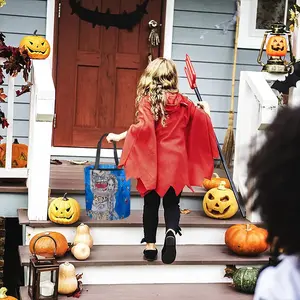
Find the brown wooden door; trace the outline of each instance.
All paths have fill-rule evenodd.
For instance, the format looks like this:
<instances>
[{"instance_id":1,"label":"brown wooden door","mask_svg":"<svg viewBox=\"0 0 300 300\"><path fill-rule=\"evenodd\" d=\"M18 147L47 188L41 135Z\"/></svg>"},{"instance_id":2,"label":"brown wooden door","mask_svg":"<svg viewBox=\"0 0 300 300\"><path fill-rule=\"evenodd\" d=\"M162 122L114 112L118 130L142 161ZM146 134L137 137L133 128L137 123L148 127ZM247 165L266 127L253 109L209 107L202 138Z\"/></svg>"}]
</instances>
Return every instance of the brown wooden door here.
<instances>
[{"instance_id":1,"label":"brown wooden door","mask_svg":"<svg viewBox=\"0 0 300 300\"><path fill-rule=\"evenodd\" d=\"M162 23L162 0L150 0L147 8L148 14L144 15L141 23L135 26L131 32L113 27L107 29L102 26L93 28L91 23L80 20L77 15L71 15L71 9L69 5L69 0L62 0L60 17L58 27L56 70L56 125L54 131L54 146L89 147L95 147L101 135L107 132L113 132L120 133L128 129L134 120L136 87L140 74L147 65L148 43L148 37L149 33L148 22L152 19ZM136 5L143 2L138 0L81 0L82 6L93 10L98 6L99 11L106 12L108 8L111 13L121 13L125 10L128 12L136 9ZM161 49L157 49L154 56L161 55Z\"/></svg>"}]
</instances>

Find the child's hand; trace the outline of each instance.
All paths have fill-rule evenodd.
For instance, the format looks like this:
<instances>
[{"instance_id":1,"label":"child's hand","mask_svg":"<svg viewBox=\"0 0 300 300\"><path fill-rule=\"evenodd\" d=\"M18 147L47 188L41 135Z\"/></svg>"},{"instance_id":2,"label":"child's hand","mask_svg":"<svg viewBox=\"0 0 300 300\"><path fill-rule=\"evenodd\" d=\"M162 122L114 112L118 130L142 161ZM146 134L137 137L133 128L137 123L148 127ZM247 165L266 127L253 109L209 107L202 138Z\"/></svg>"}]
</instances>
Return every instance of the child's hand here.
<instances>
[{"instance_id":1,"label":"child's hand","mask_svg":"<svg viewBox=\"0 0 300 300\"><path fill-rule=\"evenodd\" d=\"M120 141L120 138L118 134L111 133L110 132L106 138L108 142L108 143L112 143L114 141L116 142Z\"/></svg>"},{"instance_id":2,"label":"child's hand","mask_svg":"<svg viewBox=\"0 0 300 300\"><path fill-rule=\"evenodd\" d=\"M200 101L202 102L198 102L197 105L198 107L202 109L210 116L210 109L208 103L205 101Z\"/></svg>"}]
</instances>

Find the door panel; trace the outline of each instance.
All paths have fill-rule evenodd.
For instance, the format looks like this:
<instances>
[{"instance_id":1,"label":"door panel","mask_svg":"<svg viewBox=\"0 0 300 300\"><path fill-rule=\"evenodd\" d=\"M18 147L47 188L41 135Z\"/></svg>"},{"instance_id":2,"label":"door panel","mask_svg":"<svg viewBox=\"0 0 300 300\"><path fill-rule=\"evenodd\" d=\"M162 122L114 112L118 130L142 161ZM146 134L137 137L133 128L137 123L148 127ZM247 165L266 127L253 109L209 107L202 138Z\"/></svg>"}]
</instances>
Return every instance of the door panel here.
<instances>
[{"instance_id":1,"label":"door panel","mask_svg":"<svg viewBox=\"0 0 300 300\"><path fill-rule=\"evenodd\" d=\"M75 14L71 16L71 9L67 0L62 0L61 11L58 27L58 42L56 78L56 127L54 131L54 146L87 147L95 147L101 135L107 132L123 132L134 122L136 86L139 77L147 64L148 44L148 37L149 33L148 22L152 19L162 22L162 0L150 0L147 8L148 14L144 15L141 23L135 26L132 31L122 30L113 27L108 29L97 26L94 29L90 23L80 20ZM82 6L93 10L98 6L99 11L106 12L108 8L111 13L121 13L125 10L129 12L135 10L137 4L143 2L138 0L83 0ZM159 56L161 48L155 50L155 57Z\"/></svg>"}]
</instances>

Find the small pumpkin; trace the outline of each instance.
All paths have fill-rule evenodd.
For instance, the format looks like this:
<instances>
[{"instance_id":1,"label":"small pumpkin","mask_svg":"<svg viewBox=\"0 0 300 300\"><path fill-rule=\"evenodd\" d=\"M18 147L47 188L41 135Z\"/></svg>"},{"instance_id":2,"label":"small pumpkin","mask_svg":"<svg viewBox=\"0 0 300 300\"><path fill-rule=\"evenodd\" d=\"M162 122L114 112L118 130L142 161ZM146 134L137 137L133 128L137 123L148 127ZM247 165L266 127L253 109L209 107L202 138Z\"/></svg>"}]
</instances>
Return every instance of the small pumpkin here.
<instances>
[{"instance_id":1,"label":"small pumpkin","mask_svg":"<svg viewBox=\"0 0 300 300\"><path fill-rule=\"evenodd\" d=\"M271 56L280 57L285 56L287 53L287 42L285 37L281 35L274 35L270 37L267 43L266 50L267 55Z\"/></svg>"},{"instance_id":2,"label":"small pumpkin","mask_svg":"<svg viewBox=\"0 0 300 300\"><path fill-rule=\"evenodd\" d=\"M225 271L225 277L232 278L234 287L239 291L250 294L254 294L255 289L260 269L256 267L247 267L237 268L234 266L228 265L230 266L226 266Z\"/></svg>"},{"instance_id":3,"label":"small pumpkin","mask_svg":"<svg viewBox=\"0 0 300 300\"><path fill-rule=\"evenodd\" d=\"M27 145L23 144L19 144L18 140L16 139L15 139L12 145L12 168L23 168L27 167L28 147ZM6 155L6 143L2 144L0 144L0 167L5 167Z\"/></svg>"},{"instance_id":4,"label":"small pumpkin","mask_svg":"<svg viewBox=\"0 0 300 300\"><path fill-rule=\"evenodd\" d=\"M235 215L238 210L238 205L234 195L231 189L227 189L225 186L225 182L221 181L218 187L210 190L205 194L203 201L203 209L205 213L208 217L219 219L226 219L230 218Z\"/></svg>"},{"instance_id":5,"label":"small pumpkin","mask_svg":"<svg viewBox=\"0 0 300 300\"><path fill-rule=\"evenodd\" d=\"M35 30L34 34L30 36L26 36L22 39L20 43L19 48L25 48L28 52L29 57L33 59L46 59L50 54L50 45L48 41L43 37L37 35L37 30Z\"/></svg>"},{"instance_id":6,"label":"small pumpkin","mask_svg":"<svg viewBox=\"0 0 300 300\"><path fill-rule=\"evenodd\" d=\"M29 248L31 253L34 254L34 253L41 256L46 257L53 257L53 254L56 252L56 257L61 257L65 255L65 254L69 249L68 243L65 237L65 236L58 232L54 232L50 231L48 232L44 232L37 234L30 239ZM54 242L49 236L53 238L55 240L56 244L56 251L55 250L55 244ZM34 244L37 239L35 246L34 248Z\"/></svg>"},{"instance_id":7,"label":"small pumpkin","mask_svg":"<svg viewBox=\"0 0 300 300\"><path fill-rule=\"evenodd\" d=\"M7 291L7 288L6 287L2 287L1 289L0 287L0 299L11 300L18 300L18 299L12 296L8 296L6 295Z\"/></svg>"},{"instance_id":8,"label":"small pumpkin","mask_svg":"<svg viewBox=\"0 0 300 300\"><path fill-rule=\"evenodd\" d=\"M76 277L74 265L68 262L65 262L59 266L58 290L58 293L65 295L71 294L77 290L78 286L78 281Z\"/></svg>"},{"instance_id":9,"label":"small pumpkin","mask_svg":"<svg viewBox=\"0 0 300 300\"><path fill-rule=\"evenodd\" d=\"M257 255L264 252L268 249L268 244L266 240L268 235L267 230L258 227L252 224L237 224L228 228L225 233L225 243L228 247L230 249L238 255L253 256Z\"/></svg>"},{"instance_id":10,"label":"small pumpkin","mask_svg":"<svg viewBox=\"0 0 300 300\"><path fill-rule=\"evenodd\" d=\"M90 248L87 244L81 243L79 243L72 247L71 252L77 260L86 260L90 255Z\"/></svg>"},{"instance_id":11,"label":"small pumpkin","mask_svg":"<svg viewBox=\"0 0 300 300\"><path fill-rule=\"evenodd\" d=\"M75 199L67 197L67 193L63 197L55 198L52 201L49 206L48 211L48 215L50 220L55 223L60 224L69 225L74 223L78 221L80 217L80 214L81 210L80 205Z\"/></svg>"},{"instance_id":12,"label":"small pumpkin","mask_svg":"<svg viewBox=\"0 0 300 300\"><path fill-rule=\"evenodd\" d=\"M75 238L73 244L76 245L80 243L83 243L87 245L91 248L92 248L93 244L93 239L91 233L90 235L90 230L89 226L83 223L81 223L77 228Z\"/></svg>"},{"instance_id":13,"label":"small pumpkin","mask_svg":"<svg viewBox=\"0 0 300 300\"><path fill-rule=\"evenodd\" d=\"M217 173L213 173L213 177L210 179L204 179L203 183L203 187L207 190L218 187L221 181L224 181L226 183L225 186L226 188L230 188L230 183L228 179L226 178L220 178L218 174Z\"/></svg>"}]
</instances>

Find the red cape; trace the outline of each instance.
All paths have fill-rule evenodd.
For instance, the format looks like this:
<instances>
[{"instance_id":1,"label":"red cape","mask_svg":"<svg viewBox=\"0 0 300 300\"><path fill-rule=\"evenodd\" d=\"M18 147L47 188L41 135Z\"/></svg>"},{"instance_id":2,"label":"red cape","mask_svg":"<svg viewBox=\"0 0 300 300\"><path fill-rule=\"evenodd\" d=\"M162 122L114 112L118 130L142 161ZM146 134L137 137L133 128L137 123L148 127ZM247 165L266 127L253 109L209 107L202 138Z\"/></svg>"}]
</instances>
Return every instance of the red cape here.
<instances>
[{"instance_id":1,"label":"red cape","mask_svg":"<svg viewBox=\"0 0 300 300\"><path fill-rule=\"evenodd\" d=\"M203 178L211 178L214 167L214 158L219 158L215 135L210 118L203 110L198 108L189 100L179 94L168 94L168 103L166 107L168 116L165 128L159 122L154 121L150 105L146 97L140 101L138 120L137 124L131 126L128 131L124 145L119 167L125 166L126 178L137 178L137 189L143 197L148 191L155 190L162 198L170 187L174 188L177 195L183 190L184 186L202 186Z\"/></svg>"}]
</instances>

